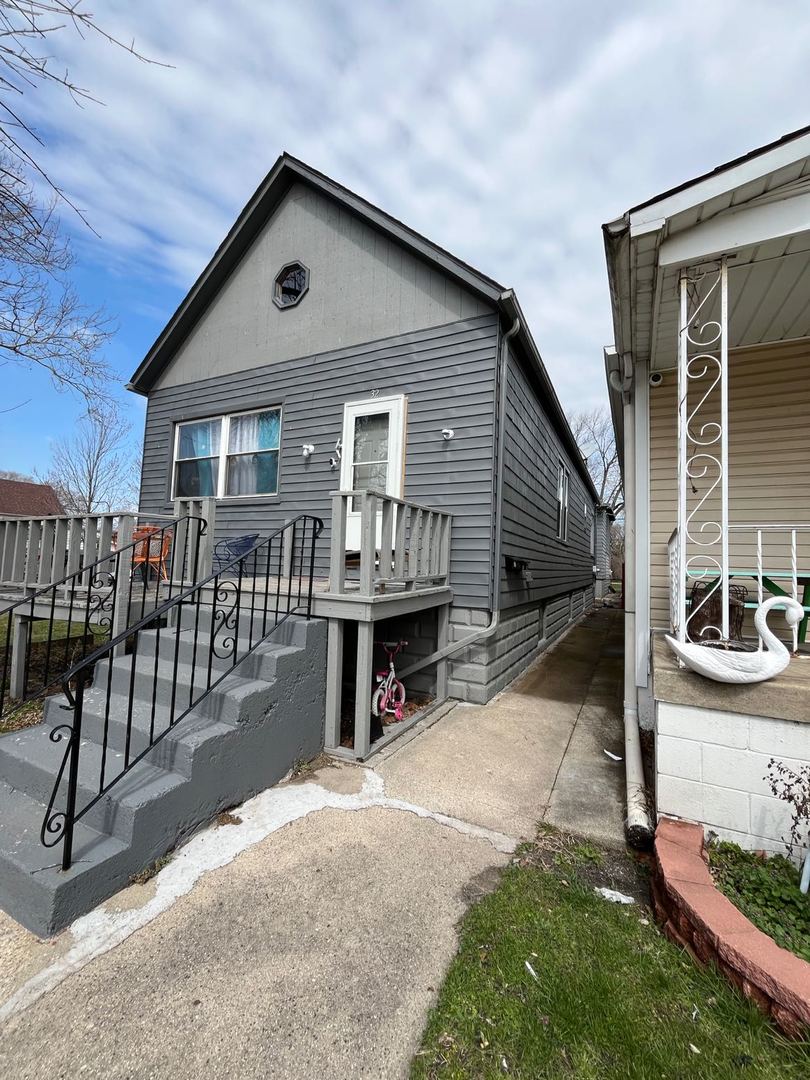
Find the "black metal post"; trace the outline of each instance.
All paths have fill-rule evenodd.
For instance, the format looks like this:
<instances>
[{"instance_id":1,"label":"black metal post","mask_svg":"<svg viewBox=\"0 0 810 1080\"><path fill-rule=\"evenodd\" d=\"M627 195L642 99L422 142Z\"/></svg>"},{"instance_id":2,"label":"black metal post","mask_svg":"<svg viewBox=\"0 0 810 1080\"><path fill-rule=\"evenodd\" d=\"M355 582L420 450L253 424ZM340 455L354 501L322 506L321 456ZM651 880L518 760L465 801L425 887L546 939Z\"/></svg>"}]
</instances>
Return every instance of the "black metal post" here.
<instances>
[{"instance_id":1,"label":"black metal post","mask_svg":"<svg viewBox=\"0 0 810 1080\"><path fill-rule=\"evenodd\" d=\"M78 780L79 761L85 672L81 670L78 674L73 715L73 721L70 739L70 755L63 841L62 870L67 871L71 867L73 836Z\"/></svg>"}]
</instances>

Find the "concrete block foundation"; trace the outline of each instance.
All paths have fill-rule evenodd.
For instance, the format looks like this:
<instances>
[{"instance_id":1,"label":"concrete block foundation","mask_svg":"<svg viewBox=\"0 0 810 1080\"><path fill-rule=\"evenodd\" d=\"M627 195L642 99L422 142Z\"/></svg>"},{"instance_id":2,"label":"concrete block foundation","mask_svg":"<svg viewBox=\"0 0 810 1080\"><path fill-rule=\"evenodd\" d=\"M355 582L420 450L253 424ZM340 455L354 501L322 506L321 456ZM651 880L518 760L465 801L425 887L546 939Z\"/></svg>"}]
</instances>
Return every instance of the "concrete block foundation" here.
<instances>
[{"instance_id":1,"label":"concrete block foundation","mask_svg":"<svg viewBox=\"0 0 810 1080\"><path fill-rule=\"evenodd\" d=\"M450 696L475 704L484 704L507 686L542 652L574 622L594 605L594 587L560 595L549 600L503 613L496 631L488 638L471 646L451 659L448 689ZM489 612L453 606L450 612L450 636L452 641L459 641L489 624Z\"/></svg>"}]
</instances>

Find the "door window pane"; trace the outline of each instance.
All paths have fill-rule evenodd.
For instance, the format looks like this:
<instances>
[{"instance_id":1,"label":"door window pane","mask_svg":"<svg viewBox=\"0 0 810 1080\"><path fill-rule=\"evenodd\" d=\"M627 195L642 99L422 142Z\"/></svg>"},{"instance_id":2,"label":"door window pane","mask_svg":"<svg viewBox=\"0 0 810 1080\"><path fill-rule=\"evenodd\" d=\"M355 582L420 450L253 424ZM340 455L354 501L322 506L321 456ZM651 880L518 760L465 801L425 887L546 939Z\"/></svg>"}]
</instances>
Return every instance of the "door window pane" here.
<instances>
[{"instance_id":1,"label":"door window pane","mask_svg":"<svg viewBox=\"0 0 810 1080\"><path fill-rule=\"evenodd\" d=\"M355 465L353 472L353 487L356 491L370 488L385 492L387 479L387 462L379 463Z\"/></svg>"},{"instance_id":2,"label":"door window pane","mask_svg":"<svg viewBox=\"0 0 810 1080\"><path fill-rule=\"evenodd\" d=\"M377 413L358 417L355 421L354 436L354 463L388 462L389 425L389 413Z\"/></svg>"}]
</instances>

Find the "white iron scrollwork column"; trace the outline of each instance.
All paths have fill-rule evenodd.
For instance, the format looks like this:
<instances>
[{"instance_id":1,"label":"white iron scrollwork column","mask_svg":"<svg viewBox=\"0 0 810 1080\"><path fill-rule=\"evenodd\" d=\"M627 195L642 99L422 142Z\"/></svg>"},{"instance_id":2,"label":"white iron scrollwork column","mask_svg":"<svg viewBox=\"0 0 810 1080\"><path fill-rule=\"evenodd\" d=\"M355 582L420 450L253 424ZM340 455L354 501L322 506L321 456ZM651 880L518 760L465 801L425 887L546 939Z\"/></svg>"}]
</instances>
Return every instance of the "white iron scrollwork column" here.
<instances>
[{"instance_id":1,"label":"white iron scrollwork column","mask_svg":"<svg viewBox=\"0 0 810 1080\"><path fill-rule=\"evenodd\" d=\"M728 285L726 257L715 268L683 270L680 277L680 306L678 356L678 539L677 634L679 641L696 640L690 631L690 622L715 594L721 594L721 625L705 625L697 634L698 639L729 639L728 454ZM708 585L696 607L687 612L687 594L691 583L702 580Z\"/></svg>"}]
</instances>

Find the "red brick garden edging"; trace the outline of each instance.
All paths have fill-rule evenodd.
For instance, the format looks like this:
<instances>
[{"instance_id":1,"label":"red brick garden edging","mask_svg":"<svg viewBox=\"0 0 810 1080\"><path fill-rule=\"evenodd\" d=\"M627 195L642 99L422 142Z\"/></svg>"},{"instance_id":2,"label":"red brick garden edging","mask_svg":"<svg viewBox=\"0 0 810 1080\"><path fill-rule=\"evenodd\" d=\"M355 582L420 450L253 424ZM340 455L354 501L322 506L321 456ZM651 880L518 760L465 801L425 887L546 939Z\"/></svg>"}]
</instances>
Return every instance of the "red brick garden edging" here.
<instances>
[{"instance_id":1,"label":"red brick garden edging","mask_svg":"<svg viewBox=\"0 0 810 1080\"><path fill-rule=\"evenodd\" d=\"M655 842L655 866L652 885L654 908L667 937L686 948L700 964L714 962L732 983L772 1019L783 1032L792 1037L806 1036L810 1027L810 963L777 946L774 941L758 929L715 887L704 851L703 829L701 825L664 818L658 825Z\"/></svg>"}]
</instances>

